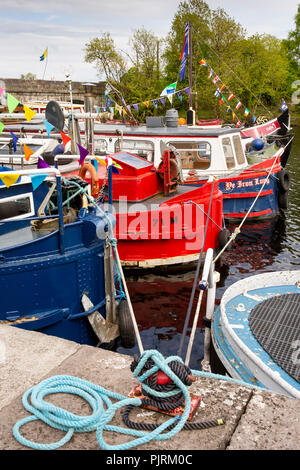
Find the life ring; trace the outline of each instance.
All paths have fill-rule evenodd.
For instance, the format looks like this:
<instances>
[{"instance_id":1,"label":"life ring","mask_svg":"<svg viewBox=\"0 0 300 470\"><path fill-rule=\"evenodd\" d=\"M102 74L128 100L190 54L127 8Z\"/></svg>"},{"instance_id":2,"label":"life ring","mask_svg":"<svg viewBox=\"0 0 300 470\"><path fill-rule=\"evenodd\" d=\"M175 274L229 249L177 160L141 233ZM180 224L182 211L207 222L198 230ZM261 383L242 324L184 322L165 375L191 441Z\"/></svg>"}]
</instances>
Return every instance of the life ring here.
<instances>
[{"instance_id":1,"label":"life ring","mask_svg":"<svg viewBox=\"0 0 300 470\"><path fill-rule=\"evenodd\" d=\"M290 176L289 172L283 169L278 173L277 178L278 176L278 184L279 192L284 193L285 193L289 190L290 184Z\"/></svg>"},{"instance_id":2,"label":"life ring","mask_svg":"<svg viewBox=\"0 0 300 470\"><path fill-rule=\"evenodd\" d=\"M122 298L119 303L118 310L119 330L120 334L121 344L124 348L129 349L135 347L135 334L133 324L129 310L128 301L124 298Z\"/></svg>"},{"instance_id":3,"label":"life ring","mask_svg":"<svg viewBox=\"0 0 300 470\"><path fill-rule=\"evenodd\" d=\"M175 181L178 177L180 174L180 170L177 161L173 158L171 158L170 161L170 179L171 181ZM159 171L158 173L160 178L163 179L164 179L164 173L163 173ZM158 170L162 170L161 169L164 163L163 164L163 160L160 164L159 163Z\"/></svg>"},{"instance_id":4,"label":"life ring","mask_svg":"<svg viewBox=\"0 0 300 470\"><path fill-rule=\"evenodd\" d=\"M89 172L91 176L91 193L93 197L97 197L99 193L100 186L99 179L96 169L92 163L88 162L84 164L83 164L80 170L79 175L84 181L85 179L86 173Z\"/></svg>"}]
</instances>

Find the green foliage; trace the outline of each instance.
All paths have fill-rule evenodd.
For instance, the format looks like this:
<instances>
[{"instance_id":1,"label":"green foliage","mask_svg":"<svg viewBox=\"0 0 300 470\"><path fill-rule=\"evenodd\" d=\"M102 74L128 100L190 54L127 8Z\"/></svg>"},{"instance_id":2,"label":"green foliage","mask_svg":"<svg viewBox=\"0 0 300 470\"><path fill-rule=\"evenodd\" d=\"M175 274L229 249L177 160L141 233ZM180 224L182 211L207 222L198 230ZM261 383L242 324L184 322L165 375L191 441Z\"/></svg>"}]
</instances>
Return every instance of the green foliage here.
<instances>
[{"instance_id":1,"label":"green foliage","mask_svg":"<svg viewBox=\"0 0 300 470\"><path fill-rule=\"evenodd\" d=\"M204 0L182 0L175 13L168 36L164 39L158 39L152 32L142 28L136 30L129 43L132 52L125 54L117 50L108 32L100 38L92 39L85 47L85 60L96 65L100 72L119 89L128 104L139 104L140 113L131 108L134 115L139 119L144 119L146 115L158 115L165 114L167 108L173 106L179 111L179 115L185 117L189 102L187 94L183 93L181 102L175 94L172 106L166 98L166 108L159 103L156 109L150 101L148 108L143 102L158 99L162 90L171 83L177 81L177 91L189 86L189 63L186 69L186 78L179 83L180 56L183 45L186 24L189 20L192 27L192 75L193 105L199 117L208 118L219 117L231 121L232 115L226 113L224 104L220 104L220 97L216 98L214 94L220 83L227 86L223 92L226 100L230 90L235 96L235 102L227 103L235 106L237 98L244 104L236 114L243 120L243 112L246 106L256 116L269 113L272 108L277 111L282 98L287 99L291 97L293 80L299 78L300 12L300 5L295 19L296 27L287 40L282 41L270 35L255 35L248 37L246 30L221 8L212 10ZM210 67L222 80L215 86L208 75ZM200 59L205 59L209 67L199 66Z\"/></svg>"},{"instance_id":2,"label":"green foliage","mask_svg":"<svg viewBox=\"0 0 300 470\"><path fill-rule=\"evenodd\" d=\"M35 74L31 73L26 73L28 74L21 74L20 78L22 79L29 80L36 80L37 78Z\"/></svg>"}]
</instances>

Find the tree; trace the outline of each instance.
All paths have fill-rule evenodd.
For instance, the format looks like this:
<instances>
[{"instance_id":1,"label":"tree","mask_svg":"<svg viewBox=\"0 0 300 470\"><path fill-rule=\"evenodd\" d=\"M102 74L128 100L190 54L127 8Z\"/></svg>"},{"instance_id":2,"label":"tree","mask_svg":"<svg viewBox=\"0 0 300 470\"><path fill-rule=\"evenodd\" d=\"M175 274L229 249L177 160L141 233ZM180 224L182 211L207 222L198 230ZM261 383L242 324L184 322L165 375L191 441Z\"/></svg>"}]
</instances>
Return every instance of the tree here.
<instances>
[{"instance_id":1,"label":"tree","mask_svg":"<svg viewBox=\"0 0 300 470\"><path fill-rule=\"evenodd\" d=\"M109 33L104 33L102 38L95 38L85 44L85 61L88 63L94 63L100 76L104 76L106 80L111 81L117 86L120 82L121 78L127 69L127 64L122 54L117 51L115 44Z\"/></svg>"},{"instance_id":2,"label":"tree","mask_svg":"<svg viewBox=\"0 0 300 470\"><path fill-rule=\"evenodd\" d=\"M20 78L22 79L29 80L36 80L37 78L35 74L31 73L26 73L28 74L21 74Z\"/></svg>"}]
</instances>

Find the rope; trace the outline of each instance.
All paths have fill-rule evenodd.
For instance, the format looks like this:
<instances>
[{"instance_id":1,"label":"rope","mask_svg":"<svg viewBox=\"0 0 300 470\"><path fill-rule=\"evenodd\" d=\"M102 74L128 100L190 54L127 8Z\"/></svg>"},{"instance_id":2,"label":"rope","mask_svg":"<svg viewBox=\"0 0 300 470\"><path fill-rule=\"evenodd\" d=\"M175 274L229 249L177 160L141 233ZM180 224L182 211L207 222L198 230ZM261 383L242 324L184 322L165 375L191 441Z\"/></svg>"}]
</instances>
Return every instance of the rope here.
<instances>
[{"instance_id":1,"label":"rope","mask_svg":"<svg viewBox=\"0 0 300 470\"><path fill-rule=\"evenodd\" d=\"M197 265L196 272L193 284L191 296L189 302L188 309L186 317L178 351L178 355L182 356L182 351L184 342L191 313L193 303L197 285L199 276L204 247L207 232L208 228L208 223L212 205L213 194L214 190L214 186L215 180L213 180L212 185L212 190L211 192L207 218L201 250Z\"/></svg>"},{"instance_id":2,"label":"rope","mask_svg":"<svg viewBox=\"0 0 300 470\"><path fill-rule=\"evenodd\" d=\"M172 356L166 359L156 350L150 350L143 353L139 361L134 364L133 376L137 378L143 385L144 393L149 393L157 400L169 399L181 395L185 403L183 414L170 419L149 432L116 426L109 424L113 418L117 410L125 406L130 406L130 412L133 407L142 405L142 400L135 398L129 398L82 379L73 376L61 375L51 377L30 388L23 396L22 403L24 408L32 414L20 420L14 425L13 434L17 441L23 445L38 450L54 450L69 442L75 432L90 432L96 430L96 435L100 448L106 450L125 450L153 440L167 440L183 429L190 413L191 407L191 400L186 386L176 374L174 362L183 363L180 357ZM36 420L40 420L52 427L66 432L65 436L59 441L46 444L30 441L21 435L20 429L23 425ZM77 415L43 400L45 396L58 393L67 393L82 397L90 406L93 412L87 416ZM162 370L173 382L173 390L164 391L151 389L147 383L152 380L151 375L156 374L158 370ZM137 438L127 442L112 446L106 443L102 436L104 431L118 432ZM201 429L224 423L222 419L201 423L197 429ZM185 374L191 371L183 365L182 370ZM118 400L114 405L110 399Z\"/></svg>"}]
</instances>

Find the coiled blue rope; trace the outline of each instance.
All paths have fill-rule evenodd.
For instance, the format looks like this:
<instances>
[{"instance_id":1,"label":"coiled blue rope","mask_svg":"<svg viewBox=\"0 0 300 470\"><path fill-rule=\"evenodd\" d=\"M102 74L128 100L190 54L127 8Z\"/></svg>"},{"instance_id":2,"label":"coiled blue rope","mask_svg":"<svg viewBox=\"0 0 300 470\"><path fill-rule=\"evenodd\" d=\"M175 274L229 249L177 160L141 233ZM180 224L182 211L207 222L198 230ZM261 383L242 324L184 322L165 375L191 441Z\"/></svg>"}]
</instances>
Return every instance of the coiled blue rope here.
<instances>
[{"instance_id":1,"label":"coiled blue rope","mask_svg":"<svg viewBox=\"0 0 300 470\"><path fill-rule=\"evenodd\" d=\"M23 445L39 450L54 450L68 442L75 432L88 432L96 430L97 439L100 447L105 450L125 450L152 440L163 440L171 438L182 429L190 413L191 401L186 387L172 371L168 365L170 361L177 360L182 362L181 358L175 356L165 359L157 350L148 350L142 355L139 363L134 372L134 377L138 376L146 361L151 357L155 364L152 368L138 378L141 383L150 375L160 369L170 377L178 388L171 392L164 392L150 391L153 395L166 397L181 391L185 397L185 409L183 415L172 418L162 424L155 430L151 432L142 431L115 426L109 424L118 408L130 405L140 406L142 402L137 398L129 398L105 389L100 386L76 377L64 375L60 375L49 378L32 387L23 395L22 404L32 415L18 421L13 428L13 435ZM20 432L21 427L30 422L39 419L52 427L66 432L65 436L57 442L46 444L31 441L23 437ZM80 396L92 407L92 414L88 416L79 416L45 401L43 397L56 393L68 393ZM125 443L111 446L104 441L103 431L111 431L129 435L137 438ZM169 432L162 434L165 429L177 423ZM114 405L110 399L118 400Z\"/></svg>"}]
</instances>

